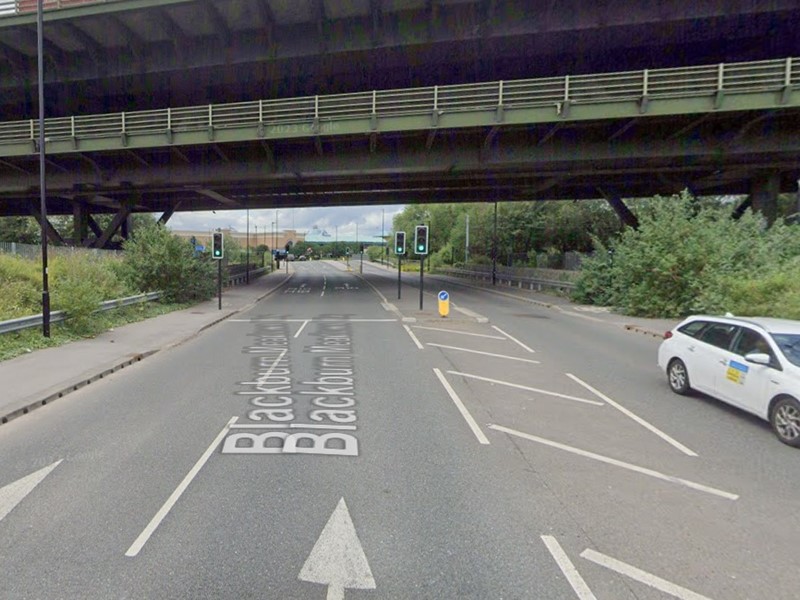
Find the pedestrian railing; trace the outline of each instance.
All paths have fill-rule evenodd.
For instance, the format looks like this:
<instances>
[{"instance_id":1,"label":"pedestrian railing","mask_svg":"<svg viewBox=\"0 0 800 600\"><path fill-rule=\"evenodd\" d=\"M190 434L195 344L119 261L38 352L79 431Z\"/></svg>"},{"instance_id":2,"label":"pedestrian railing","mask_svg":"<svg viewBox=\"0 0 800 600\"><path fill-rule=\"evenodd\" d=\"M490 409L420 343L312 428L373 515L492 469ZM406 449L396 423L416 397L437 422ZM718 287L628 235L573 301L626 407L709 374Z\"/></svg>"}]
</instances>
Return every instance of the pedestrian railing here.
<instances>
[{"instance_id":1,"label":"pedestrian railing","mask_svg":"<svg viewBox=\"0 0 800 600\"><path fill-rule=\"evenodd\" d=\"M496 282L502 286L541 291L548 289L566 292L575 289L576 285L573 282L553 280L496 272L494 276ZM439 268L434 272L438 274L475 279L485 282L491 282L493 276L492 271L463 269Z\"/></svg>"},{"instance_id":2,"label":"pedestrian railing","mask_svg":"<svg viewBox=\"0 0 800 600\"><path fill-rule=\"evenodd\" d=\"M637 102L639 114L647 114L650 102L664 100L707 99L707 103L692 109L696 111L721 109L728 99L756 93L768 95L770 104L777 107L793 103L792 92L800 87L800 60L791 57L785 59L599 74L388 90L282 99L265 99L245 102L117 113L59 117L45 120L46 142L70 142L76 151L81 141L115 138L123 147L138 137L143 145L171 144L174 136L189 132L207 132L209 142L227 130L247 128L253 137L296 137L349 132L342 124L365 120L375 132L379 130L382 119L399 118L396 128L411 127L404 117L430 117L429 127L437 127L442 118L466 113L489 112L494 123L512 122L507 116L520 109L547 109L555 119L568 119L573 106ZM0 122L0 145L26 143L29 152L33 152L38 138L38 120ZM729 105L737 111L746 108L740 101ZM454 126L468 126L469 120L457 120Z\"/></svg>"}]
</instances>

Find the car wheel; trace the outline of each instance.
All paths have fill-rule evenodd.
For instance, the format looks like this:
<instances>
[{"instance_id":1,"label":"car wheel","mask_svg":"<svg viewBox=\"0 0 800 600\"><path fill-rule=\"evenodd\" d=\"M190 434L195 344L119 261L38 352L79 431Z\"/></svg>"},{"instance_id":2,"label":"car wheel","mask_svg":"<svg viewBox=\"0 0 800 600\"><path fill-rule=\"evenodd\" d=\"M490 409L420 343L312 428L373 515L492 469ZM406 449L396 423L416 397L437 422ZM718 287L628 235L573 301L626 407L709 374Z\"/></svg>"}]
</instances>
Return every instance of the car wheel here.
<instances>
[{"instance_id":1,"label":"car wheel","mask_svg":"<svg viewBox=\"0 0 800 600\"><path fill-rule=\"evenodd\" d=\"M778 400L773 407L770 417L770 422L775 433L780 441L791 446L800 447L800 403L792 397L783 397Z\"/></svg>"},{"instance_id":2,"label":"car wheel","mask_svg":"<svg viewBox=\"0 0 800 600\"><path fill-rule=\"evenodd\" d=\"M688 373L685 364L679 359L675 358L670 361L667 370L668 379L670 387L674 393L682 395L687 394L691 388L690 385Z\"/></svg>"}]
</instances>

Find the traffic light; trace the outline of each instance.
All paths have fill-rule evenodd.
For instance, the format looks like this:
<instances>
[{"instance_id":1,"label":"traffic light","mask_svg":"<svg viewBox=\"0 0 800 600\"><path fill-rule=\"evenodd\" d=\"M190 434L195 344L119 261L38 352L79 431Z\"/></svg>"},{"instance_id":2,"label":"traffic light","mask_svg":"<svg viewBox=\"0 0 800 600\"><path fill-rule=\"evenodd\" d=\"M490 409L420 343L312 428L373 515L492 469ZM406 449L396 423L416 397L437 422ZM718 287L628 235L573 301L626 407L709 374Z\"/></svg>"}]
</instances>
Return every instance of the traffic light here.
<instances>
[{"instance_id":1,"label":"traffic light","mask_svg":"<svg viewBox=\"0 0 800 600\"><path fill-rule=\"evenodd\" d=\"M223 259L223 234L220 232L213 233L212 252L212 259Z\"/></svg>"},{"instance_id":2,"label":"traffic light","mask_svg":"<svg viewBox=\"0 0 800 600\"><path fill-rule=\"evenodd\" d=\"M419 255L427 255L429 251L428 230L428 226L422 225L418 225L415 229L415 253Z\"/></svg>"},{"instance_id":3,"label":"traffic light","mask_svg":"<svg viewBox=\"0 0 800 600\"><path fill-rule=\"evenodd\" d=\"M395 255L404 255L406 251L406 246L405 237L406 235L404 231L395 232Z\"/></svg>"}]
</instances>

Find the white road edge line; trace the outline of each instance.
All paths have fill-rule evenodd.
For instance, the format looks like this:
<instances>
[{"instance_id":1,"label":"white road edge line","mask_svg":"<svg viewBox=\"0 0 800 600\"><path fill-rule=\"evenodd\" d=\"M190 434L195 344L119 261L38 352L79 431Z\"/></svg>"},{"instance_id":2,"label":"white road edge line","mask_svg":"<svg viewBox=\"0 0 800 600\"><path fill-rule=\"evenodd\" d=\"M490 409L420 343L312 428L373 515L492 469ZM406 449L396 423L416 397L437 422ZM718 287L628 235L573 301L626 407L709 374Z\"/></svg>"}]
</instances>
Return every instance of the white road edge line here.
<instances>
[{"instance_id":1,"label":"white road edge line","mask_svg":"<svg viewBox=\"0 0 800 600\"><path fill-rule=\"evenodd\" d=\"M507 338L516 343L524 349L530 353L535 353L535 351L529 347L519 340L504 331L498 327L492 324L492 328L504 335Z\"/></svg>"},{"instance_id":2,"label":"white road edge line","mask_svg":"<svg viewBox=\"0 0 800 600\"><path fill-rule=\"evenodd\" d=\"M405 329L415 344L418 348L418 349L423 350L424 346L422 345L409 326L405 324L403 324L404 329Z\"/></svg>"},{"instance_id":3,"label":"white road edge line","mask_svg":"<svg viewBox=\"0 0 800 600\"><path fill-rule=\"evenodd\" d=\"M508 360L519 361L534 364L541 364L540 361L522 358L476 350L433 343L427 343L428 346L436 347L477 354L499 358Z\"/></svg>"},{"instance_id":4,"label":"white road edge line","mask_svg":"<svg viewBox=\"0 0 800 600\"><path fill-rule=\"evenodd\" d=\"M669 475L653 470L577 448L521 432L498 425L492 424L489 428L545 445L566 451L571 453L652 477L664 481L684 486L699 491L734 501L738 499L739 495L724 491L688 480Z\"/></svg>"},{"instance_id":5,"label":"white road edge line","mask_svg":"<svg viewBox=\"0 0 800 600\"><path fill-rule=\"evenodd\" d=\"M234 417L230 419L203 454L166 501L126 552L124 556L131 557L135 557L146 543L168 513L199 472L214 451L228 432L233 424L237 421L238 417Z\"/></svg>"},{"instance_id":6,"label":"white road edge line","mask_svg":"<svg viewBox=\"0 0 800 600\"><path fill-rule=\"evenodd\" d=\"M699 594L681 586L675 584L618 560L591 549L586 549L581 553L581 557L594 563L631 578L644 584L673 596L682 600L711 600L709 597Z\"/></svg>"},{"instance_id":7,"label":"white road edge line","mask_svg":"<svg viewBox=\"0 0 800 600\"><path fill-rule=\"evenodd\" d=\"M513 383L461 372L453 371L446 371L450 374L478 380L523 390L534 392L587 404L598 406L603 406L602 402L567 395Z\"/></svg>"},{"instance_id":8,"label":"white road edge line","mask_svg":"<svg viewBox=\"0 0 800 600\"><path fill-rule=\"evenodd\" d=\"M628 417L652 432L677 449L688 456L697 457L697 453L687 447L645 420L616 402L576 376L570 373L565 373L568 377L594 394Z\"/></svg>"},{"instance_id":9,"label":"white road edge line","mask_svg":"<svg viewBox=\"0 0 800 600\"><path fill-rule=\"evenodd\" d=\"M467 409L455 391L438 368L432 368L435 374L443 386L472 431L478 440L480 444L489 445L490 442Z\"/></svg>"},{"instance_id":10,"label":"white road edge line","mask_svg":"<svg viewBox=\"0 0 800 600\"><path fill-rule=\"evenodd\" d=\"M553 536L546 535L542 535L541 538L550 553L554 559L570 585L580 600L597 600L596 598L559 543Z\"/></svg>"},{"instance_id":11,"label":"white road edge line","mask_svg":"<svg viewBox=\"0 0 800 600\"><path fill-rule=\"evenodd\" d=\"M415 326L416 329L422 329L426 330L439 331L449 333L479 337L493 339L498 339L502 340L507 339L503 337L491 335L468 332L461 331L442 328L431 327L423 326Z\"/></svg>"},{"instance_id":12,"label":"white road edge line","mask_svg":"<svg viewBox=\"0 0 800 600\"><path fill-rule=\"evenodd\" d=\"M308 324L310 322L309 320L305 320L300 327L294 336L296 340L301 334L304 329Z\"/></svg>"}]
</instances>

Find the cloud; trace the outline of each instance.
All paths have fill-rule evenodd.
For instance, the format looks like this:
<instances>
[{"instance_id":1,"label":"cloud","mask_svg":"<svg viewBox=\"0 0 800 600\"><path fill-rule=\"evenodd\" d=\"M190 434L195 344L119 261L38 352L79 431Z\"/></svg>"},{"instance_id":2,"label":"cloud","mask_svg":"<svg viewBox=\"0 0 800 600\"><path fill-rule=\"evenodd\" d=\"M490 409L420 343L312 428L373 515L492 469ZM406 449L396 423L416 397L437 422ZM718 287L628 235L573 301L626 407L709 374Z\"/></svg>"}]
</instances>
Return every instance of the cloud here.
<instances>
[{"instance_id":1,"label":"cloud","mask_svg":"<svg viewBox=\"0 0 800 600\"><path fill-rule=\"evenodd\" d=\"M283 208L277 210L278 226L280 230L292 229L322 238L322 231L327 231L330 236L324 239L355 240L357 227L359 240L370 241L380 238L382 225L385 236L392 232L392 218L404 209L404 205L388 205L382 206L320 207ZM247 214L245 210L229 211L220 210L215 212L176 212L168 223L169 228L180 231L208 231L218 228L230 228L243 232L247 230ZM250 232L265 233L272 231L276 216L276 209L252 209L250 213Z\"/></svg>"}]
</instances>

